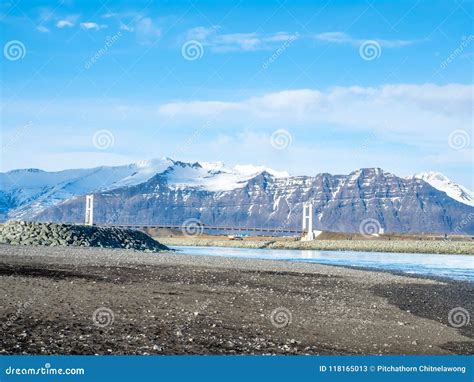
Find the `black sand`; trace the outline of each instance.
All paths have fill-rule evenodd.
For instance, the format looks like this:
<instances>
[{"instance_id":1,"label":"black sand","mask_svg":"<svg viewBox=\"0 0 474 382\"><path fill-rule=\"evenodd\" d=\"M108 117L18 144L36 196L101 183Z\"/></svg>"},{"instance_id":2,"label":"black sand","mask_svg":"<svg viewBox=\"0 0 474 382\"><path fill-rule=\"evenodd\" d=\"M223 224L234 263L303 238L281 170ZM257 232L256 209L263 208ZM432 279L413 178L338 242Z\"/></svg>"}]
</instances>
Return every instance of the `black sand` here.
<instances>
[{"instance_id":1,"label":"black sand","mask_svg":"<svg viewBox=\"0 0 474 382\"><path fill-rule=\"evenodd\" d=\"M181 255L170 253L151 254L126 250L20 246L0 245L0 284L2 332L0 350L4 354L472 354L474 350L473 323L454 329L447 320L452 308L463 308L472 316L474 284L467 282L444 281L394 275L387 273L310 264Z\"/></svg>"}]
</instances>

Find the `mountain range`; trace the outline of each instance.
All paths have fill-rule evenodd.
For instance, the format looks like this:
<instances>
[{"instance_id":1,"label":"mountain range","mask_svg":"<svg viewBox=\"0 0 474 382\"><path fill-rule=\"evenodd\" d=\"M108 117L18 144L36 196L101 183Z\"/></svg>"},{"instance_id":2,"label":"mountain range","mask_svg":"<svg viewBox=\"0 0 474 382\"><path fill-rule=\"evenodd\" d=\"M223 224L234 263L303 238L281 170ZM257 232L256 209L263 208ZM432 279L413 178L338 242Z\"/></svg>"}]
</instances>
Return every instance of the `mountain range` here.
<instances>
[{"instance_id":1,"label":"mountain range","mask_svg":"<svg viewBox=\"0 0 474 382\"><path fill-rule=\"evenodd\" d=\"M2 221L13 219L65 222L80 222L84 220L85 194L93 193L95 197L94 217L95 223L120 224L181 224L192 217L208 225L300 228L303 203L312 202L314 207L314 229L347 232L359 232L363 223L369 219L386 232L415 233L474 233L474 193L450 180L440 173L428 172L408 177L400 177L377 168L358 169L347 175L318 174L313 176L293 176L261 166L243 165L230 168L221 163L187 163L165 158L112 167L105 166L89 169L75 169L53 172L31 169L14 170L0 174L0 217Z\"/></svg>"}]
</instances>

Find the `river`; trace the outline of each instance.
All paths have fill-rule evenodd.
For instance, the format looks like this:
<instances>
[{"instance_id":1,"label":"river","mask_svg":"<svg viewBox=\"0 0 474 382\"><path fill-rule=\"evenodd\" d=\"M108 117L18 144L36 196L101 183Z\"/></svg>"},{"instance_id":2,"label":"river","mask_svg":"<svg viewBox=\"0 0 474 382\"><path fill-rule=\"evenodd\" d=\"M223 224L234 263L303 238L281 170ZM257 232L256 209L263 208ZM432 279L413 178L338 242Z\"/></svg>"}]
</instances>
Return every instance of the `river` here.
<instances>
[{"instance_id":1,"label":"river","mask_svg":"<svg viewBox=\"0 0 474 382\"><path fill-rule=\"evenodd\" d=\"M263 259L315 263L340 266L359 267L419 275L444 277L452 279L474 282L474 257L469 255L452 255L430 254L402 253L361 252L349 251L290 250L258 249L244 248L212 247L174 246L173 248L179 252L194 255L200 255L234 257L253 259Z\"/></svg>"}]
</instances>

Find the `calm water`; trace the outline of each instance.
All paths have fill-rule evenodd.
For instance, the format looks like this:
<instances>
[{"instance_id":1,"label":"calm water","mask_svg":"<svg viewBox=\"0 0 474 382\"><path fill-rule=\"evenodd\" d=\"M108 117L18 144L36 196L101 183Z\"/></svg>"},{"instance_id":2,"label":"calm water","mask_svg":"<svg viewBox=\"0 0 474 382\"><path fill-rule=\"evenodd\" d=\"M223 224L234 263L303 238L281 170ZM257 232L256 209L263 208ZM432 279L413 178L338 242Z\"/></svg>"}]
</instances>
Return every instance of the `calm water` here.
<instances>
[{"instance_id":1,"label":"calm water","mask_svg":"<svg viewBox=\"0 0 474 382\"><path fill-rule=\"evenodd\" d=\"M280 260L296 262L310 262L323 264L370 268L431 276L440 276L460 280L474 281L474 256L464 255L449 255L427 254L401 253L360 252L346 251L291 250L254 249L244 248L175 246L174 249L181 253L196 255L220 256L246 258Z\"/></svg>"}]
</instances>

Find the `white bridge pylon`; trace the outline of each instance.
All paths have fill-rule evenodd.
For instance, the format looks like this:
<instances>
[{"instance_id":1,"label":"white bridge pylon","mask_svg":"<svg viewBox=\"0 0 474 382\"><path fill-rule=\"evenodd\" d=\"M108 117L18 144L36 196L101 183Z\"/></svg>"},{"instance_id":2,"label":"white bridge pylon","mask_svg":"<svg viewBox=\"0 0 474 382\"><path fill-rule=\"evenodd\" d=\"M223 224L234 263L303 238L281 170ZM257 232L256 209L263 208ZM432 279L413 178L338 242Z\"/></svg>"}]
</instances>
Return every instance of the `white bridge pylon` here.
<instances>
[{"instance_id":1,"label":"white bridge pylon","mask_svg":"<svg viewBox=\"0 0 474 382\"><path fill-rule=\"evenodd\" d=\"M85 225L93 226L93 212L94 202L93 194L89 195L86 195L86 200L85 219Z\"/></svg>"},{"instance_id":2,"label":"white bridge pylon","mask_svg":"<svg viewBox=\"0 0 474 382\"><path fill-rule=\"evenodd\" d=\"M303 221L302 226L303 234L306 233L306 234L307 235L303 236L303 240L307 241L314 240L315 236L314 237L313 224L313 204L311 203L304 203L303 206Z\"/></svg>"}]
</instances>

